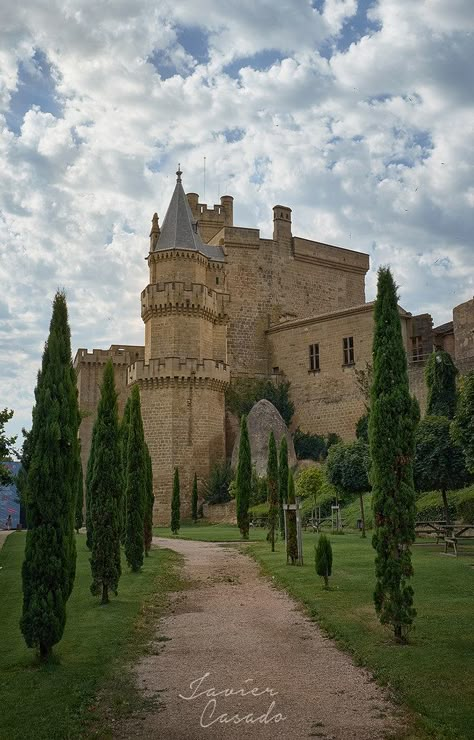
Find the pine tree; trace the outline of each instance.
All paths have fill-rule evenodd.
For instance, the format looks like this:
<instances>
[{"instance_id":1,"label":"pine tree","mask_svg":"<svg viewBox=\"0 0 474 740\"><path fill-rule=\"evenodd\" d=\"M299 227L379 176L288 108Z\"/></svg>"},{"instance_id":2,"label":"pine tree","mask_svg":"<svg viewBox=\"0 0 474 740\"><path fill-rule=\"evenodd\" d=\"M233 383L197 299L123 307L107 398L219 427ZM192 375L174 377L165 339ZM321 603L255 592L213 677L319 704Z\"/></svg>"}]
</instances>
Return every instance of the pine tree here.
<instances>
[{"instance_id":1,"label":"pine tree","mask_svg":"<svg viewBox=\"0 0 474 740\"><path fill-rule=\"evenodd\" d=\"M288 460L288 446L286 437L284 434L280 442L279 456L279 520L280 534L283 540L285 535L283 503L286 503L286 498L288 490L288 477L289 473Z\"/></svg>"},{"instance_id":2,"label":"pine tree","mask_svg":"<svg viewBox=\"0 0 474 740\"><path fill-rule=\"evenodd\" d=\"M443 416L453 420L456 410L457 395L456 382L458 371L454 364L450 354L444 351L437 350L430 355L425 371L425 377L428 389L427 406L427 416Z\"/></svg>"},{"instance_id":3,"label":"pine tree","mask_svg":"<svg viewBox=\"0 0 474 740\"><path fill-rule=\"evenodd\" d=\"M331 542L325 534L320 534L317 545L315 548L315 566L317 574L324 579L324 587L326 590L329 586L329 578L332 573L332 563L333 559Z\"/></svg>"},{"instance_id":4,"label":"pine tree","mask_svg":"<svg viewBox=\"0 0 474 740\"><path fill-rule=\"evenodd\" d=\"M237 522L243 539L249 539L249 509L252 485L252 474L251 453L247 422L247 418L244 414L241 419L241 427L238 463L236 481L236 498Z\"/></svg>"},{"instance_id":5,"label":"pine tree","mask_svg":"<svg viewBox=\"0 0 474 740\"><path fill-rule=\"evenodd\" d=\"M298 548L297 535L296 514L296 510L287 510L287 552L290 558L292 566L298 562ZM288 491L287 498L288 504L295 504L295 490L294 479L292 471L290 469L288 476Z\"/></svg>"},{"instance_id":6,"label":"pine tree","mask_svg":"<svg viewBox=\"0 0 474 740\"><path fill-rule=\"evenodd\" d=\"M179 531L180 527L180 488L179 473L178 468L175 468L174 476L172 497L171 514L171 523L170 525L172 533L176 535Z\"/></svg>"},{"instance_id":7,"label":"pine tree","mask_svg":"<svg viewBox=\"0 0 474 740\"><path fill-rule=\"evenodd\" d=\"M464 453L467 469L474 475L474 372L471 372L462 378L461 385L461 391L458 404L456 417L453 426L453 435L455 439L461 446Z\"/></svg>"},{"instance_id":8,"label":"pine tree","mask_svg":"<svg viewBox=\"0 0 474 740\"><path fill-rule=\"evenodd\" d=\"M92 477L94 468L95 450L95 424L92 433L90 450L88 460L86 474L86 544L89 550L92 550L93 536L93 525L91 511L91 507L90 490Z\"/></svg>"},{"instance_id":9,"label":"pine tree","mask_svg":"<svg viewBox=\"0 0 474 740\"><path fill-rule=\"evenodd\" d=\"M131 403L131 398L130 395L126 402L120 428L121 467L122 477L122 489L121 512L121 543L125 545L126 529L127 507L127 502L125 493L127 476L128 434L129 436Z\"/></svg>"},{"instance_id":10,"label":"pine tree","mask_svg":"<svg viewBox=\"0 0 474 740\"><path fill-rule=\"evenodd\" d=\"M145 509L144 524L144 546L145 554L147 557L151 548L153 533L153 511L154 505L153 482L153 477L152 460L147 446L145 443L145 452L147 473L146 484Z\"/></svg>"},{"instance_id":11,"label":"pine tree","mask_svg":"<svg viewBox=\"0 0 474 740\"><path fill-rule=\"evenodd\" d=\"M406 355L402 337L396 289L390 270L381 267L378 278L378 291L374 315L375 322L373 346L373 376L369 430L375 532L373 536L373 545L376 551L375 569L376 573L376 584L374 596L375 607L381 623L392 626L397 641L404 641L416 614L413 605L413 590L408 581L413 574L410 548L415 536L415 498L413 480L413 467L416 427L419 417L418 405L409 393Z\"/></svg>"},{"instance_id":12,"label":"pine tree","mask_svg":"<svg viewBox=\"0 0 474 740\"><path fill-rule=\"evenodd\" d=\"M272 553L275 551L275 534L278 524L279 515L278 494L278 463L276 441L272 430L269 439L267 473L268 499L269 506L268 525L269 530L267 539L270 541Z\"/></svg>"},{"instance_id":13,"label":"pine tree","mask_svg":"<svg viewBox=\"0 0 474 740\"><path fill-rule=\"evenodd\" d=\"M76 496L75 517L75 529L78 534L80 529L83 525L83 474L81 461L79 459L79 471L77 492Z\"/></svg>"},{"instance_id":14,"label":"pine tree","mask_svg":"<svg viewBox=\"0 0 474 740\"><path fill-rule=\"evenodd\" d=\"M101 594L101 603L106 604L109 600L109 590L116 595L121 572L120 547L120 529L121 515L120 510L122 485L118 412L113 365L110 359L105 366L101 388L101 394L95 424L95 450L94 467L91 478L89 500L91 512L93 534L92 549L90 562L92 578L91 593L96 596Z\"/></svg>"},{"instance_id":15,"label":"pine tree","mask_svg":"<svg viewBox=\"0 0 474 740\"><path fill-rule=\"evenodd\" d=\"M128 565L134 572L138 572L143 565L144 549L144 523L146 484L147 477L143 425L141 416L140 397L138 385L133 385L131 396L130 421L127 448L126 483L125 490L127 514L126 522L125 553Z\"/></svg>"},{"instance_id":16,"label":"pine tree","mask_svg":"<svg viewBox=\"0 0 474 740\"><path fill-rule=\"evenodd\" d=\"M194 476L192 494L192 519L195 524L198 518L198 492L197 475L195 472Z\"/></svg>"},{"instance_id":17,"label":"pine tree","mask_svg":"<svg viewBox=\"0 0 474 740\"><path fill-rule=\"evenodd\" d=\"M78 484L78 430L80 418L77 399L76 380L71 358L71 349L66 300L64 293L58 292L54 299L49 335L45 348L36 388L31 435L31 458L28 472L27 491L27 509L28 527L24 560L22 569L23 591L23 609L20 626L27 645L38 648L42 660L48 660L54 645L62 638L66 620L66 603L73 588L76 558L74 528L75 503Z\"/></svg>"}]
</instances>

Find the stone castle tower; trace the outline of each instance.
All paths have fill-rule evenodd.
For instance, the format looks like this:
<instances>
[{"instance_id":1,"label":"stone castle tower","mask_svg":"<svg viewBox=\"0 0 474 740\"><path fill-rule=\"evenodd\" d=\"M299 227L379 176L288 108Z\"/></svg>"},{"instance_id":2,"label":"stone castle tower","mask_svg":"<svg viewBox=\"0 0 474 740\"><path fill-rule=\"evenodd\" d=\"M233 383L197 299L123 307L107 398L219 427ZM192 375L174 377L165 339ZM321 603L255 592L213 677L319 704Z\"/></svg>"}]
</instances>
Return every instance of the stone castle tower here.
<instances>
[{"instance_id":1,"label":"stone castle tower","mask_svg":"<svg viewBox=\"0 0 474 740\"><path fill-rule=\"evenodd\" d=\"M295 411L291 427L315 434L337 433L344 439L354 438L357 421L366 411L354 370L366 368L371 359L373 327L373 303L365 303L365 277L370 262L367 254L292 235L292 209L282 205L273 206L273 238L262 238L259 229L233 226L233 197L221 196L220 204L208 209L196 193L185 194L178 168L177 181L161 230L157 214L153 216L148 258L149 282L141 294L141 314L145 327L145 346L113 345L108 349L78 349L75 360L80 408L84 415L80 430L83 468L86 468L104 364L112 358L121 415L132 385L139 384L145 434L153 465L156 523L169 524L173 471L179 468L183 516L189 516L192 483L195 472L201 482L207 479L213 466L231 457L237 422L225 409L225 388L243 379L289 379ZM474 367L474 299L454 309L453 322L434 329L429 314L415 316L399 308L409 365L410 383L423 408L426 394L423 365L435 345L450 350L462 372Z\"/></svg>"},{"instance_id":2,"label":"stone castle tower","mask_svg":"<svg viewBox=\"0 0 474 740\"><path fill-rule=\"evenodd\" d=\"M201 479L207 479L212 465L225 459L224 433L225 417L224 393L229 381L229 370L227 364L227 305L225 257L221 247L204 245L182 186L181 173L178 169L175 189L160 232L157 214L153 218L148 259L149 283L141 295L141 315L145 325L145 341L144 358L134 362L128 369L128 385L139 384L145 435L153 462L155 501L157 511L168 510L170 484L175 468L179 468L183 510L188 511L194 472Z\"/></svg>"}]
</instances>

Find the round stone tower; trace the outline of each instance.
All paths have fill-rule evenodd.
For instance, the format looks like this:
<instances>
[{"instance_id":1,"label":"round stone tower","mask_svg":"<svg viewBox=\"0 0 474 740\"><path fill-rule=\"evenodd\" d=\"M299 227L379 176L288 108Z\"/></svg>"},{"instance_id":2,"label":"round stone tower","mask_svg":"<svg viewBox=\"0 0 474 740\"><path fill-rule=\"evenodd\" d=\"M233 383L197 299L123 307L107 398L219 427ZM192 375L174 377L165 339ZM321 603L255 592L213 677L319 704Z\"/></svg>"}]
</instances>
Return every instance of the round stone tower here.
<instances>
[{"instance_id":1,"label":"round stone tower","mask_svg":"<svg viewBox=\"0 0 474 740\"><path fill-rule=\"evenodd\" d=\"M139 383L145 436L152 457L155 504L155 523L168 524L170 519L173 470L178 467L181 486L181 515L189 516L191 512L191 492L194 473L201 479L207 478L213 465L225 459L225 390L229 381L227 361L227 305L225 257L222 248L204 244L199 234L197 221L193 217L181 181L182 172L178 169L176 186L161 229L156 213L153 218L148 259L149 283L141 295L141 313L145 326L145 359L129 366L128 384Z\"/></svg>"}]
</instances>

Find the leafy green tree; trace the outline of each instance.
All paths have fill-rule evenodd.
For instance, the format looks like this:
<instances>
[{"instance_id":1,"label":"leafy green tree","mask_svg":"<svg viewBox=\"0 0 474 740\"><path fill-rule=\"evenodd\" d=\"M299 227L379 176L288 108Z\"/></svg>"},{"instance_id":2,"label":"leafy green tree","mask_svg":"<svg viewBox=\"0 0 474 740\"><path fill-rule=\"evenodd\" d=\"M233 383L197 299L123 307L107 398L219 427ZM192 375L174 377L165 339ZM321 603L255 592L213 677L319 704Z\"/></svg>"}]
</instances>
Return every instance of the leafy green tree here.
<instances>
[{"instance_id":1,"label":"leafy green tree","mask_svg":"<svg viewBox=\"0 0 474 740\"><path fill-rule=\"evenodd\" d=\"M179 531L180 527L180 486L179 473L178 468L175 468L173 484L172 500L171 509L171 523L170 525L172 533L176 535Z\"/></svg>"},{"instance_id":2,"label":"leafy green tree","mask_svg":"<svg viewBox=\"0 0 474 740\"><path fill-rule=\"evenodd\" d=\"M141 414L140 397L138 385L133 385L131 396L130 420L127 449L126 485L125 489L127 517L126 522L125 553L128 565L133 572L138 572L143 565L144 549L144 520L147 472L143 426Z\"/></svg>"},{"instance_id":3,"label":"leafy green tree","mask_svg":"<svg viewBox=\"0 0 474 740\"><path fill-rule=\"evenodd\" d=\"M304 499L308 499L312 502L313 508L317 506L317 499L324 481L324 473L318 466L312 466L302 470L298 475L296 481L296 485L297 495Z\"/></svg>"},{"instance_id":4,"label":"leafy green tree","mask_svg":"<svg viewBox=\"0 0 474 740\"><path fill-rule=\"evenodd\" d=\"M269 530L267 539L271 544L272 553L275 551L275 535L278 524L279 513L278 490L278 460L276 443L273 431L271 431L269 438L267 473L268 500L269 506L268 526Z\"/></svg>"},{"instance_id":5,"label":"leafy green tree","mask_svg":"<svg viewBox=\"0 0 474 740\"><path fill-rule=\"evenodd\" d=\"M446 416L426 416L419 424L416 437L416 454L414 472L416 489L422 491L436 490L441 492L445 519L449 523L449 508L447 496L447 491L462 487L468 483L469 475L465 465L464 455L461 446L453 440L450 432L451 428L451 421Z\"/></svg>"},{"instance_id":6,"label":"leafy green tree","mask_svg":"<svg viewBox=\"0 0 474 740\"><path fill-rule=\"evenodd\" d=\"M435 350L429 357L425 370L425 377L428 389L427 406L427 416L443 416L453 420L456 410L457 395L456 382L458 371L449 353L439 350Z\"/></svg>"},{"instance_id":7,"label":"leafy green tree","mask_svg":"<svg viewBox=\"0 0 474 740\"><path fill-rule=\"evenodd\" d=\"M203 481L203 487L204 497L207 503L214 504L226 503L233 498L229 489L232 479L232 472L230 464L225 461L221 463L214 463L208 480Z\"/></svg>"},{"instance_id":8,"label":"leafy green tree","mask_svg":"<svg viewBox=\"0 0 474 740\"><path fill-rule=\"evenodd\" d=\"M152 460L147 446L145 443L146 473L146 488L145 503L144 526L144 546L145 554L147 557L151 548L153 533L153 514L154 504Z\"/></svg>"},{"instance_id":9,"label":"leafy green tree","mask_svg":"<svg viewBox=\"0 0 474 740\"><path fill-rule=\"evenodd\" d=\"M413 479L413 468L416 426L419 419L418 403L409 394L407 363L397 302L397 291L389 268L380 268L378 278L378 290L374 313L373 366L369 427L371 467L372 499L375 529L373 544L376 551L375 569L376 583L374 597L375 607L381 623L392 626L396 641L405 641L416 614L413 604L413 587L408 583L413 574L410 549L415 537L415 497Z\"/></svg>"},{"instance_id":10,"label":"leafy green tree","mask_svg":"<svg viewBox=\"0 0 474 740\"><path fill-rule=\"evenodd\" d=\"M315 566L317 574L324 579L324 588L328 590L329 584L329 578L332 573L332 563L333 559L331 542L325 534L320 534L318 540L317 546L315 546Z\"/></svg>"},{"instance_id":11,"label":"leafy green tree","mask_svg":"<svg viewBox=\"0 0 474 740\"><path fill-rule=\"evenodd\" d=\"M104 370L100 397L95 424L95 454L94 467L91 478L89 500L91 508L93 535L91 557L90 561L92 578L91 593L95 596L101 595L101 604L109 603L109 590L116 595L121 572L120 538L122 486L120 441L117 398L112 360L108 360Z\"/></svg>"},{"instance_id":12,"label":"leafy green tree","mask_svg":"<svg viewBox=\"0 0 474 740\"><path fill-rule=\"evenodd\" d=\"M247 417L242 414L241 421L241 429L236 484L236 498L237 522L243 539L248 539L249 535L249 509L252 486L252 473L251 452L248 432Z\"/></svg>"},{"instance_id":13,"label":"leafy green tree","mask_svg":"<svg viewBox=\"0 0 474 740\"><path fill-rule=\"evenodd\" d=\"M121 515L121 543L125 545L126 533L127 505L127 501L125 493L126 488L127 474L128 446L128 440L130 425L131 403L132 405L131 396L129 396L125 404L124 411L120 425L120 438L121 460L122 486Z\"/></svg>"},{"instance_id":14,"label":"leafy green tree","mask_svg":"<svg viewBox=\"0 0 474 740\"><path fill-rule=\"evenodd\" d=\"M14 446L16 442L16 436L7 436L4 429L5 424L13 417L13 411L6 408L0 411L0 485L10 485L13 481L13 477L12 475L6 466L2 465L2 463L11 459L12 455L16 454L14 451Z\"/></svg>"},{"instance_id":15,"label":"leafy green tree","mask_svg":"<svg viewBox=\"0 0 474 740\"><path fill-rule=\"evenodd\" d=\"M66 300L64 292L57 292L54 299L51 323L35 391L35 403L30 441L32 445L27 485L27 509L28 527L22 572L23 590L23 608L20 626L27 645L38 648L42 661L49 659L53 647L62 637L66 621L66 603L73 588L76 558L74 528L75 505L78 482L78 430L80 418L77 399L76 380L71 358L71 349Z\"/></svg>"},{"instance_id":16,"label":"leafy green tree","mask_svg":"<svg viewBox=\"0 0 474 740\"><path fill-rule=\"evenodd\" d=\"M298 560L297 526L296 523L296 510L287 510L287 552L290 558L292 566L296 564ZM289 470L288 479L288 493L287 498L288 504L295 504L295 487L293 474L291 470Z\"/></svg>"},{"instance_id":17,"label":"leafy green tree","mask_svg":"<svg viewBox=\"0 0 474 740\"><path fill-rule=\"evenodd\" d=\"M240 378L234 381L229 387L226 392L226 408L240 417L243 415L248 415L254 404L263 399L270 401L277 408L288 427L295 412L294 405L290 398L290 383L286 380L282 380L276 383L271 380L265 380Z\"/></svg>"},{"instance_id":18,"label":"leafy green tree","mask_svg":"<svg viewBox=\"0 0 474 740\"><path fill-rule=\"evenodd\" d=\"M286 498L288 490L288 476L289 472L288 459L288 446L286 438L284 434L281 439L279 454L279 466L278 470L279 474L279 486L278 490L279 496L279 520L280 534L283 540L285 535L284 520L284 513L283 504L286 503Z\"/></svg>"},{"instance_id":19,"label":"leafy green tree","mask_svg":"<svg viewBox=\"0 0 474 740\"><path fill-rule=\"evenodd\" d=\"M456 417L453 426L453 434L454 438L461 446L464 452L467 469L474 474L474 372L472 372L462 378L460 395L458 404Z\"/></svg>"},{"instance_id":20,"label":"leafy green tree","mask_svg":"<svg viewBox=\"0 0 474 740\"><path fill-rule=\"evenodd\" d=\"M368 491L370 487L368 476L370 461L368 445L362 441L358 440L354 442L345 443L341 442L331 448L326 465L326 472L328 480L343 496L345 493L358 494L359 498L362 524L362 538L366 537L364 504L363 499L363 493Z\"/></svg>"},{"instance_id":21,"label":"leafy green tree","mask_svg":"<svg viewBox=\"0 0 474 740\"><path fill-rule=\"evenodd\" d=\"M193 481L192 498L192 519L195 524L198 518L198 490L197 475L195 472Z\"/></svg>"},{"instance_id":22,"label":"leafy green tree","mask_svg":"<svg viewBox=\"0 0 474 740\"><path fill-rule=\"evenodd\" d=\"M78 485L76 497L75 516L75 529L78 534L80 529L83 525L83 476L82 465L80 462L79 467Z\"/></svg>"}]
</instances>

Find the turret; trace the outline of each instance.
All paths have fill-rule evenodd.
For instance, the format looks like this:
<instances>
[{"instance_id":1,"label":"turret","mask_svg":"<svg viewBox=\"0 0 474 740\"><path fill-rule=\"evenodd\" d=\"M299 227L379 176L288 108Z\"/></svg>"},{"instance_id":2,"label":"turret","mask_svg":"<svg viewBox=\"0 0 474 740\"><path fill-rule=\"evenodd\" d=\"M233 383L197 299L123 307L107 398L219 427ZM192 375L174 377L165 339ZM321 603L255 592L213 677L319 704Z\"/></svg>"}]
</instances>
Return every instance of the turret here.
<instances>
[{"instance_id":1,"label":"turret","mask_svg":"<svg viewBox=\"0 0 474 740\"><path fill-rule=\"evenodd\" d=\"M286 240L292 238L291 223L291 208L280 205L273 206L274 222L274 226L273 239L276 241Z\"/></svg>"},{"instance_id":2,"label":"turret","mask_svg":"<svg viewBox=\"0 0 474 740\"><path fill-rule=\"evenodd\" d=\"M152 219L152 227L150 233L150 252L153 252L161 232L160 230L158 214L155 212Z\"/></svg>"}]
</instances>

